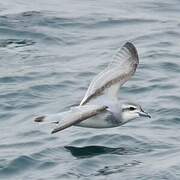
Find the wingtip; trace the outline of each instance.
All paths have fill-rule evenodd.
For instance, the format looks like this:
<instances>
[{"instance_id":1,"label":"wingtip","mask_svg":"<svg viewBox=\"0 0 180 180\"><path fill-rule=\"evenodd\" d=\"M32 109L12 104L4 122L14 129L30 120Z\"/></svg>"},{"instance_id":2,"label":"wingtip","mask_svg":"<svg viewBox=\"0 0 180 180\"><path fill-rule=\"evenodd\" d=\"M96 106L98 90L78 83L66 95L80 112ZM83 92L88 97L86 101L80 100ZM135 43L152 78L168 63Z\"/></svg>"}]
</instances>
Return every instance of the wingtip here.
<instances>
[{"instance_id":1,"label":"wingtip","mask_svg":"<svg viewBox=\"0 0 180 180\"><path fill-rule=\"evenodd\" d=\"M129 41L125 43L124 46L125 47L131 51L136 51L137 52L136 48L134 44L131 42Z\"/></svg>"},{"instance_id":2,"label":"wingtip","mask_svg":"<svg viewBox=\"0 0 180 180\"><path fill-rule=\"evenodd\" d=\"M135 46L131 41L127 41L124 45L125 46L131 47L135 47Z\"/></svg>"},{"instance_id":3,"label":"wingtip","mask_svg":"<svg viewBox=\"0 0 180 180\"><path fill-rule=\"evenodd\" d=\"M137 59L138 62L139 60L139 58L137 50L135 46L132 42L128 41L122 46L127 49L128 49L130 53L131 53L133 57Z\"/></svg>"}]
</instances>

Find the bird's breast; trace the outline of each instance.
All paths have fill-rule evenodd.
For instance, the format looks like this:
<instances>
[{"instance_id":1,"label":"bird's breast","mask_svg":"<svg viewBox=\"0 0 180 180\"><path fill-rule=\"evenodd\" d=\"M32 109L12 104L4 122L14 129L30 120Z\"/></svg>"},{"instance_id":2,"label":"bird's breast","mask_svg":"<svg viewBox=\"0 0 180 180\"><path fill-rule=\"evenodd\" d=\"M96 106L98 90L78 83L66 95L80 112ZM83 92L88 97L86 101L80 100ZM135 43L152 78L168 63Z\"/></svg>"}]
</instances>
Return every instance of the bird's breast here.
<instances>
[{"instance_id":1,"label":"bird's breast","mask_svg":"<svg viewBox=\"0 0 180 180\"><path fill-rule=\"evenodd\" d=\"M102 113L97 115L94 117L92 117L76 125L79 126L83 127L96 128L107 128L119 126L121 123L121 121L114 117L110 112L106 111Z\"/></svg>"}]
</instances>

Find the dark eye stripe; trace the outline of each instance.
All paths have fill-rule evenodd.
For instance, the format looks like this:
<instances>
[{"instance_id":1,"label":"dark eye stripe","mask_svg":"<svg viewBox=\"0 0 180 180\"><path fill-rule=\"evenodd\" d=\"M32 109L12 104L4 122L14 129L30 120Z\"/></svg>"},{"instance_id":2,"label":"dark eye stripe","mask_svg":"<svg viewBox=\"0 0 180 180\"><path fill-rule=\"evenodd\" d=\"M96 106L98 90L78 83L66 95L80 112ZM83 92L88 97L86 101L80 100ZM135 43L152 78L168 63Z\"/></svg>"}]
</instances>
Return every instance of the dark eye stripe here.
<instances>
[{"instance_id":1,"label":"dark eye stripe","mask_svg":"<svg viewBox=\"0 0 180 180\"><path fill-rule=\"evenodd\" d=\"M136 109L135 107L129 107L122 109L122 111L132 111Z\"/></svg>"},{"instance_id":2,"label":"dark eye stripe","mask_svg":"<svg viewBox=\"0 0 180 180\"><path fill-rule=\"evenodd\" d=\"M129 110L132 111L136 109L135 107L130 107Z\"/></svg>"}]
</instances>

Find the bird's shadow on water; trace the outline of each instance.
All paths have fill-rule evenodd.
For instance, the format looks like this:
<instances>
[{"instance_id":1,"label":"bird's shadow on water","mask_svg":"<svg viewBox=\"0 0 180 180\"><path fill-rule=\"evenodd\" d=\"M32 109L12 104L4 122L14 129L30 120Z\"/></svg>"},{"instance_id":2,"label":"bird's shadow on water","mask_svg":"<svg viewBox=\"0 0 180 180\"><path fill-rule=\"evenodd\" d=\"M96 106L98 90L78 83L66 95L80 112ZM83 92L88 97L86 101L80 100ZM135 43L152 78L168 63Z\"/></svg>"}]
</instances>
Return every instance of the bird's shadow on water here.
<instances>
[{"instance_id":1,"label":"bird's shadow on water","mask_svg":"<svg viewBox=\"0 0 180 180\"><path fill-rule=\"evenodd\" d=\"M65 146L64 148L68 150L73 156L79 159L80 158L89 158L100 155L107 154L123 155L139 153L139 150L133 151L133 149L126 148L122 147L115 148L102 146L97 146L93 145L95 146L76 147L72 146ZM120 164L112 165L108 165L104 166L91 174L91 175L95 176L110 175L108 174L120 173L130 168L138 165L142 163L141 162L136 160L132 160L128 162L123 162Z\"/></svg>"},{"instance_id":2,"label":"bird's shadow on water","mask_svg":"<svg viewBox=\"0 0 180 180\"><path fill-rule=\"evenodd\" d=\"M123 147L114 148L110 147L100 146L87 146L81 147L69 146L65 146L65 150L66 148L74 157L79 158L89 158L91 157L100 155L105 154L110 154L123 155L132 153L133 152L129 149L127 149Z\"/></svg>"}]
</instances>

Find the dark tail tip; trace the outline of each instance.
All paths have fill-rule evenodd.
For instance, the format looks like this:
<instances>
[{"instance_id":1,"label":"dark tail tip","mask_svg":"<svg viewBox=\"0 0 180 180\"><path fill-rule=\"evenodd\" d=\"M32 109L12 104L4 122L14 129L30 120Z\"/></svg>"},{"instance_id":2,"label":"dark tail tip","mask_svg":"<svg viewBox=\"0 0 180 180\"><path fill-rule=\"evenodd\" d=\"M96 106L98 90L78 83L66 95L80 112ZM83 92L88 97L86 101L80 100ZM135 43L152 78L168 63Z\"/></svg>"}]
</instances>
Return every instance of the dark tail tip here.
<instances>
[{"instance_id":1,"label":"dark tail tip","mask_svg":"<svg viewBox=\"0 0 180 180\"><path fill-rule=\"evenodd\" d=\"M55 134L54 133L58 132L57 129L55 129L51 131L51 134Z\"/></svg>"},{"instance_id":2,"label":"dark tail tip","mask_svg":"<svg viewBox=\"0 0 180 180\"><path fill-rule=\"evenodd\" d=\"M45 116L40 116L36 118L33 120L36 122L43 122L45 118Z\"/></svg>"},{"instance_id":3,"label":"dark tail tip","mask_svg":"<svg viewBox=\"0 0 180 180\"><path fill-rule=\"evenodd\" d=\"M54 129L52 132L51 130L51 134L54 134L55 133Z\"/></svg>"}]
</instances>

